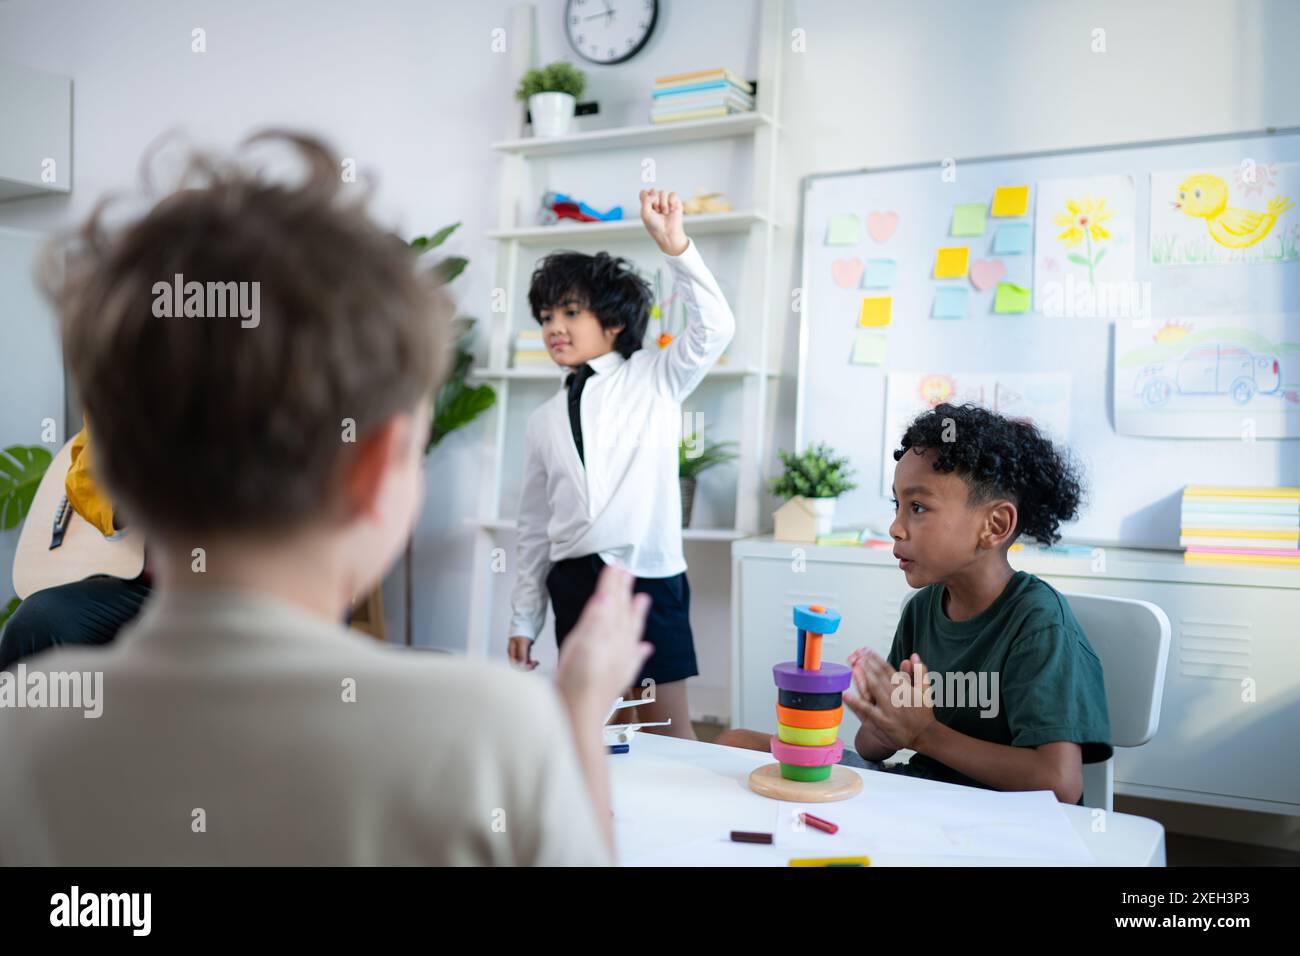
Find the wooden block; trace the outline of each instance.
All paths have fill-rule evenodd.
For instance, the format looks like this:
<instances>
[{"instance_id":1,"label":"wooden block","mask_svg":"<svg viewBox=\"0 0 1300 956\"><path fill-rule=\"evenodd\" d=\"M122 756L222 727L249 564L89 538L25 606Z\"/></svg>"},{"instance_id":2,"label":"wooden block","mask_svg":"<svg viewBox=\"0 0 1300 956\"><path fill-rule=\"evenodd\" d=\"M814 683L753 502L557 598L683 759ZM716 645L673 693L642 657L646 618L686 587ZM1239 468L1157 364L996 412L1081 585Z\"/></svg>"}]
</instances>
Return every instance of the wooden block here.
<instances>
[{"instance_id":1,"label":"wooden block","mask_svg":"<svg viewBox=\"0 0 1300 956\"><path fill-rule=\"evenodd\" d=\"M842 765L818 769L831 771L825 780L819 781L796 781L782 777L780 765L775 762L755 769L748 778L748 784L751 790L762 796L777 800L794 803L816 803L837 801L850 798L861 792L863 787L861 776L853 770Z\"/></svg>"}]
</instances>

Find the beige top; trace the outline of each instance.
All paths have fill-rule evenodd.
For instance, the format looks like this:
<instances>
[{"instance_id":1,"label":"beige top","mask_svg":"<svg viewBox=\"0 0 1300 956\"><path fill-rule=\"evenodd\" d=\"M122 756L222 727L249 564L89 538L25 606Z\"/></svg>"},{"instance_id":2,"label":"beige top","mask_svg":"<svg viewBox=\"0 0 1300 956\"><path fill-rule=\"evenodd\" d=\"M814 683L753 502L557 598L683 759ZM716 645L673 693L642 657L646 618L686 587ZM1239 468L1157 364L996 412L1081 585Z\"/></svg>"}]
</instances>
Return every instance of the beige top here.
<instances>
[{"instance_id":1,"label":"beige top","mask_svg":"<svg viewBox=\"0 0 1300 956\"><path fill-rule=\"evenodd\" d=\"M550 684L498 665L385 647L274 598L244 593L191 593L158 594L109 647L54 650L26 663L29 702L35 672L102 672L102 715L88 719L83 709L0 706L0 863L4 865L387 864L588 865L610 863L580 772L565 713Z\"/></svg>"}]
</instances>

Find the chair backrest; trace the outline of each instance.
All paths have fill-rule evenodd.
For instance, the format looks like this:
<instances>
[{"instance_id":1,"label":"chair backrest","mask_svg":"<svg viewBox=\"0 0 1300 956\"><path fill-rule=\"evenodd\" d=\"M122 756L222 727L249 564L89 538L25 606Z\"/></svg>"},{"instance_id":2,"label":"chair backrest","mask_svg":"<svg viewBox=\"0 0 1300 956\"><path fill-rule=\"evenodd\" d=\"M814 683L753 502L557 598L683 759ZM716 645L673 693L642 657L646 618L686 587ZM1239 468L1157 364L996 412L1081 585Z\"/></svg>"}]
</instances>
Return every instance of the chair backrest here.
<instances>
[{"instance_id":1,"label":"chair backrest","mask_svg":"<svg viewBox=\"0 0 1300 956\"><path fill-rule=\"evenodd\" d=\"M1162 609L1148 601L1062 592L1102 664L1113 747L1137 747L1152 739L1158 727L1171 634L1170 620Z\"/></svg>"}]
</instances>

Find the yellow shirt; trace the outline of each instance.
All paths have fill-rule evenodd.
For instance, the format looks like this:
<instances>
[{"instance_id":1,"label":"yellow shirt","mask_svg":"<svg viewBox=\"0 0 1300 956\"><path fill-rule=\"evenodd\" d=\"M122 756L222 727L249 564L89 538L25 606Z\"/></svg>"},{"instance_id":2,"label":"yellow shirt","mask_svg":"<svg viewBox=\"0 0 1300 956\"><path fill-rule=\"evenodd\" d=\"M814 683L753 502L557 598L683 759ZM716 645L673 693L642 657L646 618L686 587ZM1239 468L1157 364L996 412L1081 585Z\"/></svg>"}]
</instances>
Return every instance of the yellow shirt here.
<instances>
[{"instance_id":1,"label":"yellow shirt","mask_svg":"<svg viewBox=\"0 0 1300 956\"><path fill-rule=\"evenodd\" d=\"M73 438L71 446L71 462L65 480L65 492L74 510L107 537L115 532L113 520L114 515L112 503L104 492L94 481L91 474L91 459L88 431L83 417L83 429Z\"/></svg>"}]
</instances>

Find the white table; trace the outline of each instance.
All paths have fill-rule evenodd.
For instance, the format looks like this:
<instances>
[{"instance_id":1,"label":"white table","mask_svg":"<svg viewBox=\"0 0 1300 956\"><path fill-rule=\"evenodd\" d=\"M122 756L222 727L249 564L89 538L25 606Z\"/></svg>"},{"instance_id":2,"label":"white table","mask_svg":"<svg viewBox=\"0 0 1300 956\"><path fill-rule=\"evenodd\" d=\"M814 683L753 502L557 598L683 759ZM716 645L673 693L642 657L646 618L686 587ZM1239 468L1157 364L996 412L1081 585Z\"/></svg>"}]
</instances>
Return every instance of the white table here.
<instances>
[{"instance_id":1,"label":"white table","mask_svg":"<svg viewBox=\"0 0 1300 956\"><path fill-rule=\"evenodd\" d=\"M790 857L867 855L875 865L1045 865L1044 861L1011 858L942 856L872 851L872 847L845 843L841 835L827 836L824 852L812 853L783 846L778 803L749 791L746 781L754 767L773 761L769 754L643 733L633 738L630 753L609 756L616 837L620 862L625 865L753 865L786 866ZM1149 819L1115 812L1105 816L1103 832L1094 832L1094 810L1066 805L1062 809L1099 866L1164 866L1165 846L1163 826ZM968 788L894 774L849 768L863 776L864 791L849 801L808 806L809 812L834 820L836 807L855 801L870 801L873 795L942 791L973 792ZM775 845L735 844L728 839L732 829L777 833Z\"/></svg>"}]
</instances>

